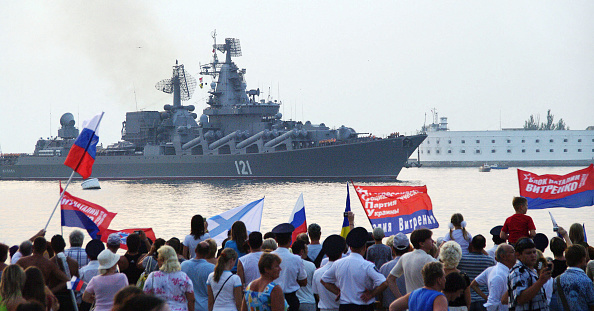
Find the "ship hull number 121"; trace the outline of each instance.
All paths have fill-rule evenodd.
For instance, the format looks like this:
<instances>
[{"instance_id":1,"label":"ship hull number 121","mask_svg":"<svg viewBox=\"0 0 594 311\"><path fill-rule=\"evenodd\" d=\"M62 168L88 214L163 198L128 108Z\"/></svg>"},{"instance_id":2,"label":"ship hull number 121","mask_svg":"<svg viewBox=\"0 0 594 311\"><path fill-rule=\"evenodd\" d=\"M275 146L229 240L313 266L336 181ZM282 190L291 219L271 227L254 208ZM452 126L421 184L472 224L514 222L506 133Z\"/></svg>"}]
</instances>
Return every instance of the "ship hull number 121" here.
<instances>
[{"instance_id":1,"label":"ship hull number 121","mask_svg":"<svg viewBox=\"0 0 594 311\"><path fill-rule=\"evenodd\" d=\"M247 161L239 160L241 161L234 161L238 176L239 175L252 175L252 171L250 166L249 161L245 160Z\"/></svg>"}]
</instances>

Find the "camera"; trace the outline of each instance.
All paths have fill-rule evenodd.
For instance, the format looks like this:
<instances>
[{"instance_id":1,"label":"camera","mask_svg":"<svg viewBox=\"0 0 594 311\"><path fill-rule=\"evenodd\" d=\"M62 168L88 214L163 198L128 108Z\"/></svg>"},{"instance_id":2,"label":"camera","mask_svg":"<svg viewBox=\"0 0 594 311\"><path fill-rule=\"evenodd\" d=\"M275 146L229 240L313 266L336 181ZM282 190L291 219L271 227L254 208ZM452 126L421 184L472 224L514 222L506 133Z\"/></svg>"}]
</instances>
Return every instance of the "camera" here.
<instances>
[{"instance_id":1,"label":"camera","mask_svg":"<svg viewBox=\"0 0 594 311\"><path fill-rule=\"evenodd\" d=\"M348 212L344 212L343 216L346 217L350 216L349 215Z\"/></svg>"},{"instance_id":2,"label":"camera","mask_svg":"<svg viewBox=\"0 0 594 311\"><path fill-rule=\"evenodd\" d=\"M548 263L547 265L547 269L550 270L554 269L553 268L553 264L552 263Z\"/></svg>"},{"instance_id":3,"label":"camera","mask_svg":"<svg viewBox=\"0 0 594 311\"><path fill-rule=\"evenodd\" d=\"M558 228L559 229L556 225L554 228L553 226L553 231L556 232L558 232Z\"/></svg>"},{"instance_id":4,"label":"camera","mask_svg":"<svg viewBox=\"0 0 594 311\"><path fill-rule=\"evenodd\" d=\"M141 230L136 230L136 231L133 232L140 235L143 231Z\"/></svg>"}]
</instances>

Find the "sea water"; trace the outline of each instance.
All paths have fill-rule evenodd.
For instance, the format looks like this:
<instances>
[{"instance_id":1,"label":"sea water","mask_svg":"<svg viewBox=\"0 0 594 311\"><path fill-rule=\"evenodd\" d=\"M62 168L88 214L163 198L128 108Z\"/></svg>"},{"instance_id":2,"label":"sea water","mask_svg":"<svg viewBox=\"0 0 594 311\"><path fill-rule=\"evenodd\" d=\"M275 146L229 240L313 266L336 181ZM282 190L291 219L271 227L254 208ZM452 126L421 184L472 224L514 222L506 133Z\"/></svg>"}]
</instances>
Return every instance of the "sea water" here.
<instances>
[{"instance_id":1,"label":"sea water","mask_svg":"<svg viewBox=\"0 0 594 311\"><path fill-rule=\"evenodd\" d=\"M288 221L291 212L300 194L303 193L308 224L316 222L322 227L322 237L341 232L347 192L347 183L332 181L254 181L232 180L206 181L152 181L100 181L102 190L81 190L80 181L73 182L68 189L71 194L102 206L111 212L117 213L109 228L116 229L151 227L157 236L166 239L173 237L182 238L190 232L190 219L197 213L207 218L236 207L265 197L261 229L262 233L269 231L277 224ZM455 213L462 213L467 223L467 230L472 234L483 234L488 240L487 248L492 245L489 232L492 227L502 224L506 218L514 213L511 203L513 197L519 195L517 170L513 168L480 173L477 168L422 168L403 169L397 182L353 182L362 185L426 185L432 201L434 214L440 226L434 230L434 239L447 233L451 215ZM30 237L45 226L59 197L59 181L0 181L0 242L10 245L15 245ZM539 231L551 238L555 235L549 214L549 210L559 225L568 230L571 224L577 222L585 224L587 236L594 238L594 206L573 209L561 208L528 211ZM356 225L372 230L360 202L351 184L350 189L350 200ZM46 238L62 232L66 237L75 228L61 227L59 206L48 226ZM582 167L530 167L521 169L538 174L566 174Z\"/></svg>"}]
</instances>

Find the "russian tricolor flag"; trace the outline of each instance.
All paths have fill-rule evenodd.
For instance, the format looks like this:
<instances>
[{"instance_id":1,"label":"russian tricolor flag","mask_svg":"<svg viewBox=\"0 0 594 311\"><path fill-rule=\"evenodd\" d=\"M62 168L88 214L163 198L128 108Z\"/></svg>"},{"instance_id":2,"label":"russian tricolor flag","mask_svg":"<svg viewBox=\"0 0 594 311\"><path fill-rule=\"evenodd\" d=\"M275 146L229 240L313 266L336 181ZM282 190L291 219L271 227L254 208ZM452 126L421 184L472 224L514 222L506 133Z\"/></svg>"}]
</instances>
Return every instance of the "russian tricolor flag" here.
<instances>
[{"instance_id":1,"label":"russian tricolor flag","mask_svg":"<svg viewBox=\"0 0 594 311\"><path fill-rule=\"evenodd\" d=\"M78 291L76 292L81 291L84 284L84 282L80 279L75 276L73 276L71 280L72 281L67 282L67 289L69 290Z\"/></svg>"},{"instance_id":2,"label":"russian tricolor flag","mask_svg":"<svg viewBox=\"0 0 594 311\"><path fill-rule=\"evenodd\" d=\"M64 165L68 166L81 175L85 179L91 176L92 171L92 167L95 160L96 152L96 146L99 140L98 133L99 125L104 113L103 112L90 119L83 122L83 128L70 150L66 159Z\"/></svg>"},{"instance_id":3,"label":"russian tricolor flag","mask_svg":"<svg viewBox=\"0 0 594 311\"><path fill-rule=\"evenodd\" d=\"M307 233L307 227L305 209L303 197L303 193L301 193L296 203L289 220L289 223L294 226L295 230L293 231L292 238L293 243L296 239L297 235L301 233Z\"/></svg>"}]
</instances>

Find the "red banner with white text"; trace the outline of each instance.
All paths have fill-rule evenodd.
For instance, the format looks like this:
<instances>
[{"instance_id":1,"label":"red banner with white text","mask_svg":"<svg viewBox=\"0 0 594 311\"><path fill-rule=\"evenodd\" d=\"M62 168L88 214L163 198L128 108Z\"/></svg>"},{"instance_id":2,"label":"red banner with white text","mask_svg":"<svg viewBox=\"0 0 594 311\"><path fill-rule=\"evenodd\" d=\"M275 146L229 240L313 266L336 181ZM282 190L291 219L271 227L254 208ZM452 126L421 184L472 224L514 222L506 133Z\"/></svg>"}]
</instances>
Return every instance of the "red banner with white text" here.
<instances>
[{"instance_id":1,"label":"red banner with white text","mask_svg":"<svg viewBox=\"0 0 594 311\"><path fill-rule=\"evenodd\" d=\"M405 233L409 233L418 228L438 228L439 224L433 214L432 203L427 191L427 186L358 186L353 184L362 205L370 222L374 228L380 226L384 231L386 236L394 235L399 232Z\"/></svg>"}]
</instances>

